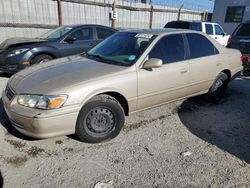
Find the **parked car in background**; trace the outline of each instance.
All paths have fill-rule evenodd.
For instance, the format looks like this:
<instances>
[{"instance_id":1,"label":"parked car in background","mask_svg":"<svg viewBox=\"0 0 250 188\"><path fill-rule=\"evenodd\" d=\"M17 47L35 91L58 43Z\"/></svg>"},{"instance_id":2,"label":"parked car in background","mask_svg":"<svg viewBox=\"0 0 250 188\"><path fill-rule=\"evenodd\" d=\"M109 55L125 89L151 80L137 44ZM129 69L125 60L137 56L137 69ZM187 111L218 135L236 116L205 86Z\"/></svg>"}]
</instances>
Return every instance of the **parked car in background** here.
<instances>
[{"instance_id":1,"label":"parked car in background","mask_svg":"<svg viewBox=\"0 0 250 188\"><path fill-rule=\"evenodd\" d=\"M11 38L4 41L0 44L0 71L10 73L14 73L20 70L35 64L43 63L56 58L68 56L81 53L87 51L96 45L104 39L115 33L117 30L109 27L98 25L71 25L59 27L48 32L38 38Z\"/></svg>"},{"instance_id":2,"label":"parked car in background","mask_svg":"<svg viewBox=\"0 0 250 188\"><path fill-rule=\"evenodd\" d=\"M189 29L203 32L207 34L213 38L221 44L221 45L226 46L230 35L226 34L220 25L216 23L207 22L189 21L170 21L172 22L168 22L165 26L165 28L172 28L185 29Z\"/></svg>"},{"instance_id":3,"label":"parked car in background","mask_svg":"<svg viewBox=\"0 0 250 188\"><path fill-rule=\"evenodd\" d=\"M233 33L228 42L227 47L236 49L240 50L242 54L250 54L250 20L248 21L247 21L238 25L238 26Z\"/></svg>"},{"instance_id":4,"label":"parked car in background","mask_svg":"<svg viewBox=\"0 0 250 188\"><path fill-rule=\"evenodd\" d=\"M14 127L22 133L33 137L42 138L76 133L81 140L92 143L105 141L118 135L124 124L125 116L143 110L181 99L207 93L210 99L214 102L220 101L224 95L229 81L235 77L242 70L241 53L237 50L225 48L203 33L189 30L159 29L161 30L131 30L118 32L102 42L85 54L55 60L26 69L16 74L10 78L2 94L2 98L5 110Z\"/></svg>"}]
</instances>

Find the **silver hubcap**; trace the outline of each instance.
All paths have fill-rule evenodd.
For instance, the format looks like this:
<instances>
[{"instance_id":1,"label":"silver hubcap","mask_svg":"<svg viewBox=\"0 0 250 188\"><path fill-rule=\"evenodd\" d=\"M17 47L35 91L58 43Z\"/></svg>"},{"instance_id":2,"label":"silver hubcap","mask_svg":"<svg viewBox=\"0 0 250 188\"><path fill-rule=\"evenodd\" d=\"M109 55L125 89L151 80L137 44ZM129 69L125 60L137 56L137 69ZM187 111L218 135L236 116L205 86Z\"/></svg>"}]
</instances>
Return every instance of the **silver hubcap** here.
<instances>
[{"instance_id":1,"label":"silver hubcap","mask_svg":"<svg viewBox=\"0 0 250 188\"><path fill-rule=\"evenodd\" d=\"M223 81L220 79L218 80L217 80L213 88L212 92L216 92L214 91L218 90L218 88L219 88L223 85Z\"/></svg>"},{"instance_id":2,"label":"silver hubcap","mask_svg":"<svg viewBox=\"0 0 250 188\"><path fill-rule=\"evenodd\" d=\"M41 64L45 63L49 61L49 59L44 59L40 61L39 64Z\"/></svg>"},{"instance_id":3,"label":"silver hubcap","mask_svg":"<svg viewBox=\"0 0 250 188\"><path fill-rule=\"evenodd\" d=\"M108 109L103 107L99 107L90 111L87 115L85 119L86 128L90 135L96 134L99 135L104 135L110 132L114 127L114 122L115 122L114 118L114 114Z\"/></svg>"}]
</instances>

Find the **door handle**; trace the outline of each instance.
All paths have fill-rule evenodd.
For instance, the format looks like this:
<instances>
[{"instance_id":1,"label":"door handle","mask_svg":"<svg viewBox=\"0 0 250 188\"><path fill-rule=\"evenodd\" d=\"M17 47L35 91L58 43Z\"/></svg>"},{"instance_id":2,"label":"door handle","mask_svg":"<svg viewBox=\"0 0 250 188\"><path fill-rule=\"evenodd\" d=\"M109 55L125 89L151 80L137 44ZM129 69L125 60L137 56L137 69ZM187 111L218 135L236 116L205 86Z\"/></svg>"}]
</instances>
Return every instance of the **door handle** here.
<instances>
[{"instance_id":1,"label":"door handle","mask_svg":"<svg viewBox=\"0 0 250 188\"><path fill-rule=\"evenodd\" d=\"M216 63L216 66L219 66L223 63Z\"/></svg>"},{"instance_id":2,"label":"door handle","mask_svg":"<svg viewBox=\"0 0 250 188\"><path fill-rule=\"evenodd\" d=\"M182 74L184 74L188 72L188 70L186 69L181 69L180 72Z\"/></svg>"}]
</instances>

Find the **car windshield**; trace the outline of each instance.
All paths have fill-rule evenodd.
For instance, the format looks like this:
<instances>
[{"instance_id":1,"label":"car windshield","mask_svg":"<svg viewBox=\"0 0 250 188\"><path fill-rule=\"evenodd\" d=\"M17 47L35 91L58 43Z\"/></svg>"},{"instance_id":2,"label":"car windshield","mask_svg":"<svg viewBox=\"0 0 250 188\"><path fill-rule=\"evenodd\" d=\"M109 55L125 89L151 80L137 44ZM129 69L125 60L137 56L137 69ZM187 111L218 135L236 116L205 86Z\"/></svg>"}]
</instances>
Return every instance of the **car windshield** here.
<instances>
[{"instance_id":1,"label":"car windshield","mask_svg":"<svg viewBox=\"0 0 250 188\"><path fill-rule=\"evenodd\" d=\"M57 39L58 39L64 35L69 32L73 29L72 27L64 26L60 27L57 27L59 28L53 29L51 30L39 37L39 38L44 39L50 40Z\"/></svg>"},{"instance_id":2,"label":"car windshield","mask_svg":"<svg viewBox=\"0 0 250 188\"><path fill-rule=\"evenodd\" d=\"M237 32L236 31L236 36L241 37L250 37L250 24L242 24L239 28Z\"/></svg>"},{"instance_id":3,"label":"car windshield","mask_svg":"<svg viewBox=\"0 0 250 188\"><path fill-rule=\"evenodd\" d=\"M130 32L118 32L107 39L105 40L87 53L86 56L91 59L97 59L105 63L108 63L116 65L126 66L130 66L135 63L155 37L153 34L141 34Z\"/></svg>"}]
</instances>

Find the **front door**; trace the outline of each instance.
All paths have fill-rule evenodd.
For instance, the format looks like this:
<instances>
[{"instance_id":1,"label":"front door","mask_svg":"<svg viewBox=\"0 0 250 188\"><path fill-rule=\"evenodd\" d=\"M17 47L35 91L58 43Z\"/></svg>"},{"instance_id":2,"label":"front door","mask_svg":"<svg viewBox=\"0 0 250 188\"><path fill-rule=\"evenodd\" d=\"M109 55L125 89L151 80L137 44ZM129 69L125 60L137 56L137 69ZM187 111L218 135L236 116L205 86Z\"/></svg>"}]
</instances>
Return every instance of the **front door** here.
<instances>
[{"instance_id":1,"label":"front door","mask_svg":"<svg viewBox=\"0 0 250 188\"><path fill-rule=\"evenodd\" d=\"M97 40L94 37L94 32L93 28L89 27L90 28L81 28L75 31L74 31L66 37L66 39L60 43L60 51L62 55L62 56L66 56L78 54L85 52L92 48L92 47L96 45ZM67 37L69 37L72 39L74 39L74 41L67 41Z\"/></svg>"},{"instance_id":2,"label":"front door","mask_svg":"<svg viewBox=\"0 0 250 188\"><path fill-rule=\"evenodd\" d=\"M163 60L163 66L159 68L155 68L151 70L147 70L142 68L138 70L138 108L142 109L158 105L176 99L186 96L187 92L187 86L189 82L189 63L185 59L185 47L183 38L182 34L171 34L173 35L168 35L160 39L148 55L148 59L155 58Z\"/></svg>"}]
</instances>

